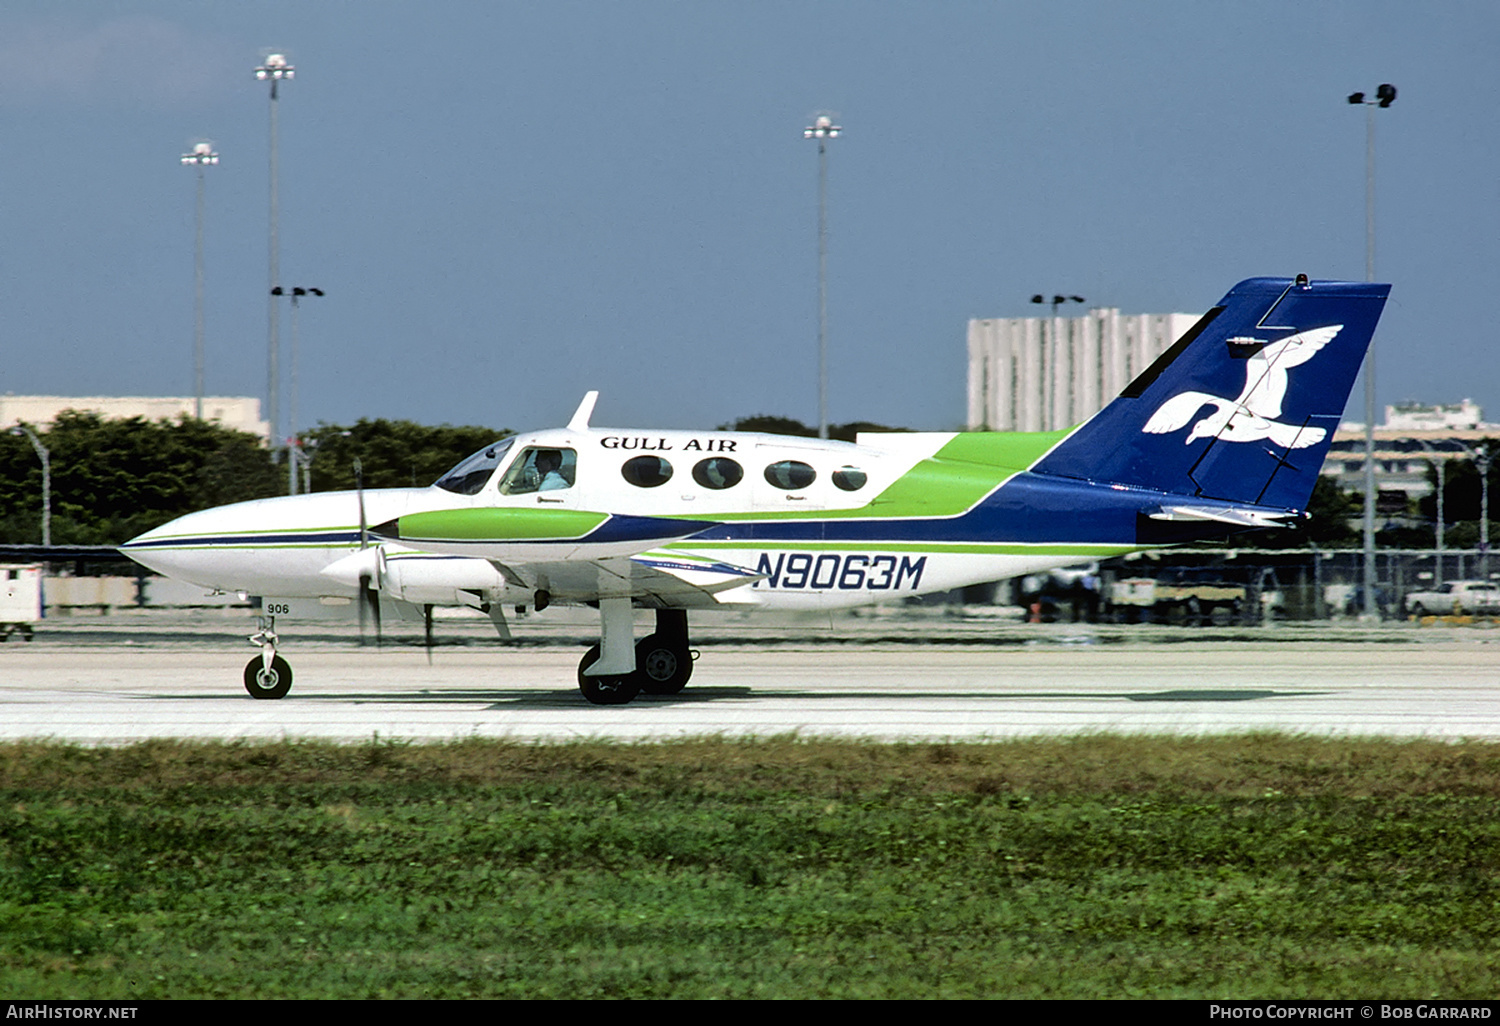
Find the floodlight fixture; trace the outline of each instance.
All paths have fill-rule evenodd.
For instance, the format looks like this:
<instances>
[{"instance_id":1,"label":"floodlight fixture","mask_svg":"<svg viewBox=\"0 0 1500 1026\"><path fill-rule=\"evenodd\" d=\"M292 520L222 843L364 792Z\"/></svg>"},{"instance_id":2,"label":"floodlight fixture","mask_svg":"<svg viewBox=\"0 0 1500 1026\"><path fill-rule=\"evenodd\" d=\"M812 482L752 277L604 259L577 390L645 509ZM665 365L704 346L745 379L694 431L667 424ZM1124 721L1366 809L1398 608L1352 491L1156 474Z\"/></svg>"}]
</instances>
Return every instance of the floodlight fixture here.
<instances>
[{"instance_id":1,"label":"floodlight fixture","mask_svg":"<svg viewBox=\"0 0 1500 1026\"><path fill-rule=\"evenodd\" d=\"M842 127L833 123L832 118L826 114L820 114L815 117L813 124L804 128L804 138L828 139L835 138L842 132Z\"/></svg>"},{"instance_id":2,"label":"floodlight fixture","mask_svg":"<svg viewBox=\"0 0 1500 1026\"><path fill-rule=\"evenodd\" d=\"M262 65L255 67L254 73L257 80L274 82L284 79L290 80L295 77L295 68L289 62L284 54L272 53L266 56Z\"/></svg>"},{"instance_id":3,"label":"floodlight fixture","mask_svg":"<svg viewBox=\"0 0 1500 1026\"><path fill-rule=\"evenodd\" d=\"M1051 303L1052 315L1056 316L1058 307L1068 302L1082 303L1086 301L1084 297L1072 294L1068 295L1054 294L1049 302L1043 294L1034 294L1030 301L1035 304Z\"/></svg>"},{"instance_id":4,"label":"floodlight fixture","mask_svg":"<svg viewBox=\"0 0 1500 1026\"><path fill-rule=\"evenodd\" d=\"M218 165L220 157L219 153L213 150L212 142L201 141L194 144L192 151L181 156L180 161L183 165L200 167Z\"/></svg>"}]
</instances>

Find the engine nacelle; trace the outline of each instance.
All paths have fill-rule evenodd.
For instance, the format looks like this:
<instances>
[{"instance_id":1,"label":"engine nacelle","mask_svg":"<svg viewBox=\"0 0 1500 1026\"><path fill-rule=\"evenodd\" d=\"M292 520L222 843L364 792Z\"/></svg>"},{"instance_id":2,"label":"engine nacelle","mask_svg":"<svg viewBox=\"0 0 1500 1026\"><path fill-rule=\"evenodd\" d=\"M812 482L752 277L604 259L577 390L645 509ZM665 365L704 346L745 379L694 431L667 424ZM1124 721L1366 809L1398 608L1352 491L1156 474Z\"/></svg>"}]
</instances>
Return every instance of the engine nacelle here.
<instances>
[{"instance_id":1,"label":"engine nacelle","mask_svg":"<svg viewBox=\"0 0 1500 1026\"><path fill-rule=\"evenodd\" d=\"M380 590L394 598L417 605L469 605L477 608L487 603L530 602L532 595L529 589L511 585L489 561L477 558L387 553L382 568Z\"/></svg>"}]
</instances>

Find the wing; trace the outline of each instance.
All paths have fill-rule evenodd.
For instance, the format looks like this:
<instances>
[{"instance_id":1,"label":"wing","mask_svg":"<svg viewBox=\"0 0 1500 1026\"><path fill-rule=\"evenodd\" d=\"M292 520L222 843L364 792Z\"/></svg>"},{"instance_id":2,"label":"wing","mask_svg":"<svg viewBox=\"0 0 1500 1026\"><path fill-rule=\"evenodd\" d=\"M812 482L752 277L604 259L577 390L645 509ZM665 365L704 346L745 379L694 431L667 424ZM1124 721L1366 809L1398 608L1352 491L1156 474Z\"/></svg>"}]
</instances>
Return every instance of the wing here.
<instances>
[{"instance_id":1,"label":"wing","mask_svg":"<svg viewBox=\"0 0 1500 1026\"><path fill-rule=\"evenodd\" d=\"M765 575L738 565L660 550L655 550L626 558L582 559L506 563L500 570L510 584L526 591L546 590L552 602L567 604L592 603L606 596L628 596L645 606L678 608L717 606L719 593L754 583Z\"/></svg>"},{"instance_id":2,"label":"wing","mask_svg":"<svg viewBox=\"0 0 1500 1026\"><path fill-rule=\"evenodd\" d=\"M1142 430L1147 433L1164 434L1182 429L1205 404L1221 405L1226 401L1220 397L1196 391L1186 391L1165 401L1144 425Z\"/></svg>"},{"instance_id":3,"label":"wing","mask_svg":"<svg viewBox=\"0 0 1500 1026\"><path fill-rule=\"evenodd\" d=\"M662 547L712 526L706 521L593 513L563 509L481 507L410 514L372 529L374 536L416 552L472 557L497 569L509 587L524 592L546 592L552 601L581 603L625 595L649 605L676 607L714 605L716 593L754 582L765 575L731 564L670 551Z\"/></svg>"}]
</instances>

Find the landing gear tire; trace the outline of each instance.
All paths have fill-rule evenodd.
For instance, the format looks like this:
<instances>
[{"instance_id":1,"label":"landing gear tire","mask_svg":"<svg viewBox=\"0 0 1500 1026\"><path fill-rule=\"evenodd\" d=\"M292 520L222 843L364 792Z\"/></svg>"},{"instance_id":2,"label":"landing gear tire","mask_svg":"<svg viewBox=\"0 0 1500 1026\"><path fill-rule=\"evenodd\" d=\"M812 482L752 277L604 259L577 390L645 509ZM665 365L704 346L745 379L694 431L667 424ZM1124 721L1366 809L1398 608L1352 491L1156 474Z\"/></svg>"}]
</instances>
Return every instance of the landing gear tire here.
<instances>
[{"instance_id":1,"label":"landing gear tire","mask_svg":"<svg viewBox=\"0 0 1500 1026\"><path fill-rule=\"evenodd\" d=\"M290 691L293 678L292 672L287 662L279 656L273 657L269 667L265 667L262 656L256 655L245 667L244 682L247 692L255 699L281 699Z\"/></svg>"},{"instance_id":2,"label":"landing gear tire","mask_svg":"<svg viewBox=\"0 0 1500 1026\"><path fill-rule=\"evenodd\" d=\"M681 692L691 676L693 667L691 655L687 649L674 646L659 634L651 634L636 644L637 675L640 679L641 691L651 695L672 695Z\"/></svg>"},{"instance_id":3,"label":"landing gear tire","mask_svg":"<svg viewBox=\"0 0 1500 1026\"><path fill-rule=\"evenodd\" d=\"M622 705L631 701L641 690L641 676L639 672L622 675L586 675L585 671L597 661L601 653L600 646L594 645L586 652L579 664L577 676L580 691L590 703L598 705Z\"/></svg>"}]
</instances>

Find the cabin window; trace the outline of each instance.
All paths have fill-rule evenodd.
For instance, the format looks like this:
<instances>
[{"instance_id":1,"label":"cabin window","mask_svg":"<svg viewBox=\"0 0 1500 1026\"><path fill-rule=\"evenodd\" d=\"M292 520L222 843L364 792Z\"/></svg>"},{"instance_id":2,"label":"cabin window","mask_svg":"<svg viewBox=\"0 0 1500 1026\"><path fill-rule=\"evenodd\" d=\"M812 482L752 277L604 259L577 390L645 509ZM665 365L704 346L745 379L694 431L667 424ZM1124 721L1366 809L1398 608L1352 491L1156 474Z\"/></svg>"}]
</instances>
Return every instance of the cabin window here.
<instances>
[{"instance_id":1,"label":"cabin window","mask_svg":"<svg viewBox=\"0 0 1500 1026\"><path fill-rule=\"evenodd\" d=\"M816 473L812 467L805 463L793 460L785 460L770 465L765 468L764 474L766 481L775 487L785 490L796 490L805 488L812 484L816 477Z\"/></svg>"},{"instance_id":2,"label":"cabin window","mask_svg":"<svg viewBox=\"0 0 1500 1026\"><path fill-rule=\"evenodd\" d=\"M695 481L704 488L718 490L730 488L738 484L743 479L743 469L735 460L725 457L710 457L699 462L693 467L692 475Z\"/></svg>"},{"instance_id":3,"label":"cabin window","mask_svg":"<svg viewBox=\"0 0 1500 1026\"><path fill-rule=\"evenodd\" d=\"M673 473L672 465L664 458L652 455L641 455L626 461L621 468L621 473L625 480L633 485L643 488L657 487L669 481Z\"/></svg>"},{"instance_id":4,"label":"cabin window","mask_svg":"<svg viewBox=\"0 0 1500 1026\"><path fill-rule=\"evenodd\" d=\"M569 448L536 447L526 449L517 458L500 484L500 494L512 495L568 489L574 485L576 477L576 451Z\"/></svg>"},{"instance_id":5,"label":"cabin window","mask_svg":"<svg viewBox=\"0 0 1500 1026\"><path fill-rule=\"evenodd\" d=\"M845 491L856 491L864 487L867 482L867 475L863 471L851 466L844 466L832 474L832 480L836 487Z\"/></svg>"}]
</instances>

